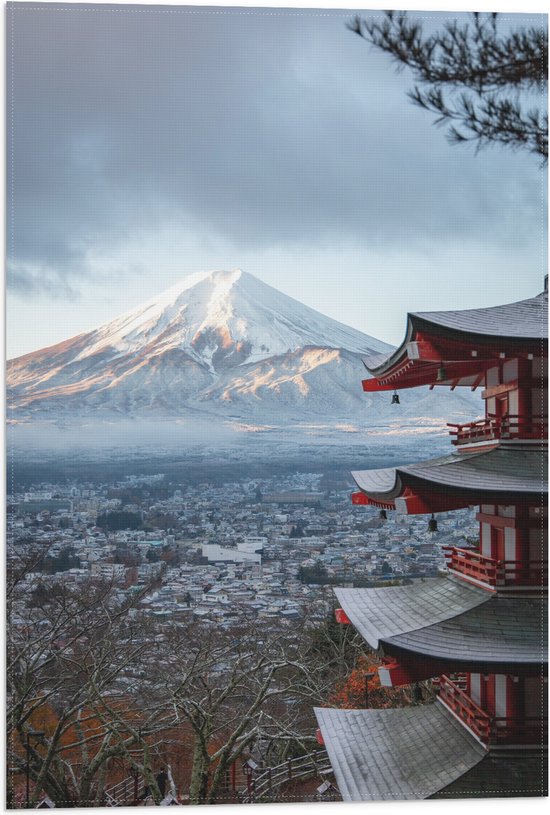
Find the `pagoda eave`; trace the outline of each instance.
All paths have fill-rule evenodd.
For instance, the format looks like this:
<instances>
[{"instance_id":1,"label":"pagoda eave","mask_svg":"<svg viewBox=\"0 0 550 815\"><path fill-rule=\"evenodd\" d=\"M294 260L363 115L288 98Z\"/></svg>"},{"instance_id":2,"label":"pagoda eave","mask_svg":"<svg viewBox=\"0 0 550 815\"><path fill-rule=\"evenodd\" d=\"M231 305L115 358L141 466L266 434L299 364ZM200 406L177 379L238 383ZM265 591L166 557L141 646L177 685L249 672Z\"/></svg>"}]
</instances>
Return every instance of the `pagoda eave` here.
<instances>
[{"instance_id":1,"label":"pagoda eave","mask_svg":"<svg viewBox=\"0 0 550 815\"><path fill-rule=\"evenodd\" d=\"M373 379L363 381L363 389L369 392L418 386L423 384L468 385L476 388L487 369L512 356L527 358L541 353L541 345L545 338L542 334L547 328L547 298L544 292L534 298L498 307L460 311L412 313L408 315L406 336L401 345L389 354L376 354L362 360ZM507 350L503 351L504 342Z\"/></svg>"},{"instance_id":2,"label":"pagoda eave","mask_svg":"<svg viewBox=\"0 0 550 815\"><path fill-rule=\"evenodd\" d=\"M340 793L345 801L362 801L387 799L400 800L426 799L457 780L486 756L486 750L456 719L442 704L431 704L417 707L376 710L348 710L315 708L315 712Z\"/></svg>"},{"instance_id":3,"label":"pagoda eave","mask_svg":"<svg viewBox=\"0 0 550 815\"><path fill-rule=\"evenodd\" d=\"M541 449L499 445L468 453L457 453L412 465L351 472L361 493L374 505L393 504L398 512L410 515L451 510L482 504L517 502L519 498L526 503L540 504L541 495L547 492L547 485L540 475L546 472L546 451ZM364 503L356 497L354 503Z\"/></svg>"},{"instance_id":4,"label":"pagoda eave","mask_svg":"<svg viewBox=\"0 0 550 815\"><path fill-rule=\"evenodd\" d=\"M458 670L478 672L510 672L510 668L519 675L538 675L546 666L546 627L540 622L546 620L547 603L539 597L500 597L481 589L450 578L430 578L407 586L382 589L334 589L341 606L340 615L353 625L370 647L386 658L380 672L382 684L389 686L405 684ZM446 609L441 607L442 596L449 600Z\"/></svg>"},{"instance_id":5,"label":"pagoda eave","mask_svg":"<svg viewBox=\"0 0 550 815\"><path fill-rule=\"evenodd\" d=\"M415 580L409 585L383 588L361 589L335 588L334 592L341 606L351 623L358 631L371 648L378 650L381 641L408 632L425 628L437 622L448 620L485 602L491 595L485 590L457 580L443 577Z\"/></svg>"},{"instance_id":6,"label":"pagoda eave","mask_svg":"<svg viewBox=\"0 0 550 815\"><path fill-rule=\"evenodd\" d=\"M487 360L469 360L451 361L444 359L443 354L437 362L422 360L414 360L407 357L403 360L396 367L389 370L384 375L362 380L362 387L364 392L377 392L413 388L425 385L435 385L455 387L469 387L473 390L480 386L484 381L487 370L496 364L495 359Z\"/></svg>"},{"instance_id":7,"label":"pagoda eave","mask_svg":"<svg viewBox=\"0 0 550 815\"><path fill-rule=\"evenodd\" d=\"M353 505L362 506L373 506L380 509L384 509L395 510L395 502L390 500L378 500L375 498L367 495L360 491L351 494L351 500Z\"/></svg>"},{"instance_id":8,"label":"pagoda eave","mask_svg":"<svg viewBox=\"0 0 550 815\"><path fill-rule=\"evenodd\" d=\"M382 687L400 687L427 680L446 674L464 673L468 672L482 674L500 673L507 674L513 673L516 677L537 677L542 674L547 676L547 667L546 663L541 667L541 663L534 660L530 662L490 661L486 659L476 660L449 656L445 659L424 655L402 649L389 647L386 643L381 643L381 654L383 662L378 668L380 683Z\"/></svg>"}]
</instances>

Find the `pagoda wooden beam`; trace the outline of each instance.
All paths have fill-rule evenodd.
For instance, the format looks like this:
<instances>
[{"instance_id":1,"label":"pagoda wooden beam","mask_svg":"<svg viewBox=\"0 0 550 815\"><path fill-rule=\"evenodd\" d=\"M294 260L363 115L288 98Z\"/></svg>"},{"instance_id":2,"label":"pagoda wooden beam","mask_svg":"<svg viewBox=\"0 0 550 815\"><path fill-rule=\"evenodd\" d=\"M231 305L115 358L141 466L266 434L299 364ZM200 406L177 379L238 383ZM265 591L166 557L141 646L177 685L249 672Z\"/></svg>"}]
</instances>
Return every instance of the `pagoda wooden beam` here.
<instances>
[{"instance_id":1,"label":"pagoda wooden beam","mask_svg":"<svg viewBox=\"0 0 550 815\"><path fill-rule=\"evenodd\" d=\"M391 658L385 658L383 665L378 668L378 673L382 687L396 687L410 684L437 676L440 665L429 660L425 660L423 663L401 662Z\"/></svg>"},{"instance_id":2,"label":"pagoda wooden beam","mask_svg":"<svg viewBox=\"0 0 550 815\"><path fill-rule=\"evenodd\" d=\"M517 518L477 512L475 517L478 522L490 524L493 527L497 528L526 529L541 529L541 517L526 518L522 517Z\"/></svg>"},{"instance_id":3,"label":"pagoda wooden beam","mask_svg":"<svg viewBox=\"0 0 550 815\"><path fill-rule=\"evenodd\" d=\"M471 391L473 392L478 388L480 384L482 384L485 378L485 371L484 371L479 374L474 382L471 386Z\"/></svg>"},{"instance_id":4,"label":"pagoda wooden beam","mask_svg":"<svg viewBox=\"0 0 550 815\"><path fill-rule=\"evenodd\" d=\"M362 380L362 387L364 392L376 392L394 390L396 386L389 384L384 384L375 378L370 379Z\"/></svg>"},{"instance_id":5,"label":"pagoda wooden beam","mask_svg":"<svg viewBox=\"0 0 550 815\"><path fill-rule=\"evenodd\" d=\"M510 663L486 662L475 659L456 659L450 651L447 659L434 658L418 653L406 652L398 648L393 649L389 643L384 643L383 648L382 665L377 668L382 686L389 687L401 686L455 672L475 672L484 674L507 673L522 676L541 676L541 665L535 663L513 664L513 669ZM546 677L546 669L543 673Z\"/></svg>"},{"instance_id":6,"label":"pagoda wooden beam","mask_svg":"<svg viewBox=\"0 0 550 815\"><path fill-rule=\"evenodd\" d=\"M427 514L440 512L457 509L465 508L471 505L473 500L471 496L464 494L453 495L446 493L441 493L437 492L431 493L420 493L414 492L394 499L396 511L400 514L408 515Z\"/></svg>"},{"instance_id":7,"label":"pagoda wooden beam","mask_svg":"<svg viewBox=\"0 0 550 815\"><path fill-rule=\"evenodd\" d=\"M345 611L341 608L337 608L335 611L335 619L337 623L347 625L351 624L351 622Z\"/></svg>"},{"instance_id":8,"label":"pagoda wooden beam","mask_svg":"<svg viewBox=\"0 0 550 815\"><path fill-rule=\"evenodd\" d=\"M395 505L393 501L385 500L379 500L372 498L363 492L359 491L351 494L351 500L353 505L373 506L379 508L393 510L395 509Z\"/></svg>"},{"instance_id":9,"label":"pagoda wooden beam","mask_svg":"<svg viewBox=\"0 0 550 815\"><path fill-rule=\"evenodd\" d=\"M363 380L362 387L364 392L376 392L417 387L424 385L440 385L457 387L463 379L469 379L477 373L482 382L487 369L495 365L495 359L474 359L448 360L429 361L425 360L410 361L407 365L402 365L379 376ZM437 380L438 376L443 370L445 379Z\"/></svg>"},{"instance_id":10,"label":"pagoda wooden beam","mask_svg":"<svg viewBox=\"0 0 550 815\"><path fill-rule=\"evenodd\" d=\"M483 399L487 399L512 391L517 390L520 385L517 379L508 383L501 384L485 389L481 394ZM521 383L522 385L525 383Z\"/></svg>"}]
</instances>

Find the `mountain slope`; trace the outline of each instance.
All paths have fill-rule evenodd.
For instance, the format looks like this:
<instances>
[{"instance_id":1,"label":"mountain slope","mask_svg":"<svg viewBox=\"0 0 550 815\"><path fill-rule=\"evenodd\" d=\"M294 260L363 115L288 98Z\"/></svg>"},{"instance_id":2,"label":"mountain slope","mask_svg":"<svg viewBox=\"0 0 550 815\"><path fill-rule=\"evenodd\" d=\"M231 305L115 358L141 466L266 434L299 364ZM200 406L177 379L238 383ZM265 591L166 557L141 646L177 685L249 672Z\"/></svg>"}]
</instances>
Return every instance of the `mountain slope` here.
<instances>
[{"instance_id":1,"label":"mountain slope","mask_svg":"<svg viewBox=\"0 0 550 815\"><path fill-rule=\"evenodd\" d=\"M200 415L225 420L252 420L281 425L317 416L328 422L348 420L367 422L397 419L386 394L364 395L360 383L365 374L360 356L390 350L389 345L323 315L276 290L248 274L237 270L193 275L142 306L85 334L10 361L7 375L11 416L16 423L40 420L77 424L85 419L141 418L166 419ZM427 418L472 414L471 401L447 392L429 396L421 392L408 394L402 415Z\"/></svg>"}]
</instances>

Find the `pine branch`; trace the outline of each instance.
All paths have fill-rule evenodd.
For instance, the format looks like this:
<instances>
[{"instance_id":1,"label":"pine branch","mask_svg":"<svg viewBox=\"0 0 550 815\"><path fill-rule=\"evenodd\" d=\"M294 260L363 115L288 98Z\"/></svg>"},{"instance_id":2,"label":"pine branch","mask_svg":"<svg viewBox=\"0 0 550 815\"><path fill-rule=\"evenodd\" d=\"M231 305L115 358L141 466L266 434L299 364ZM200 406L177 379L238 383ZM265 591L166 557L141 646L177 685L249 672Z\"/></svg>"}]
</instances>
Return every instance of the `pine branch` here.
<instances>
[{"instance_id":1,"label":"pine branch","mask_svg":"<svg viewBox=\"0 0 550 815\"><path fill-rule=\"evenodd\" d=\"M411 20L406 12L387 11L381 22L356 16L348 25L349 29L380 50L390 55L398 69L409 68L418 84L409 94L414 103L436 115L435 125L450 123L448 137L451 143L475 142L478 149L494 143L515 150L522 149L540 156L546 162L548 154L548 115L538 108L524 112L518 96L525 91L543 91L547 84L548 68L548 32L542 28L519 28L503 35L498 32L498 15L474 13L470 22L460 25L455 21L446 23L441 30L428 36L418 21Z\"/></svg>"}]
</instances>

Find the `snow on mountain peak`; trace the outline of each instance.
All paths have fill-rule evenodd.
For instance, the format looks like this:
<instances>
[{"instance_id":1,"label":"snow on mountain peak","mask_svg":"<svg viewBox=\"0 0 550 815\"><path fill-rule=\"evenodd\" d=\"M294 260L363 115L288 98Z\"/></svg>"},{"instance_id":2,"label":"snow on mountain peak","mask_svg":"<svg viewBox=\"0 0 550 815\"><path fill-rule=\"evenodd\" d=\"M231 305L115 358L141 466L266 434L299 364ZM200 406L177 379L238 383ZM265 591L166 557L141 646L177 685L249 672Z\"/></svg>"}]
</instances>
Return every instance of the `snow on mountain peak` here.
<instances>
[{"instance_id":1,"label":"snow on mountain peak","mask_svg":"<svg viewBox=\"0 0 550 815\"><path fill-rule=\"evenodd\" d=\"M134 353L146 347L152 352L163 352L171 348L184 349L211 369L260 360L305 346L316 346L342 348L359 353L388 350L389 346L317 312L239 269L229 271L219 270L192 275L135 309L96 329L77 359L84 359L109 349L121 354Z\"/></svg>"},{"instance_id":2,"label":"snow on mountain peak","mask_svg":"<svg viewBox=\"0 0 550 815\"><path fill-rule=\"evenodd\" d=\"M312 309L237 268L231 271L220 270L192 275L142 305L92 331L10 361L7 375L12 421L21 423L44 419L66 426L104 417L108 420L176 417L187 421L200 416L212 423L251 421L260 425L285 427L310 415L321 417L324 424L344 420L380 422L390 411L386 395L373 394L366 398L361 388L361 355L391 350L389 346ZM399 422L408 409L410 417L429 415L413 395L402 407ZM444 403L438 415L463 419L462 408L457 414ZM461 407L460 399L451 393L448 398Z\"/></svg>"}]
</instances>

